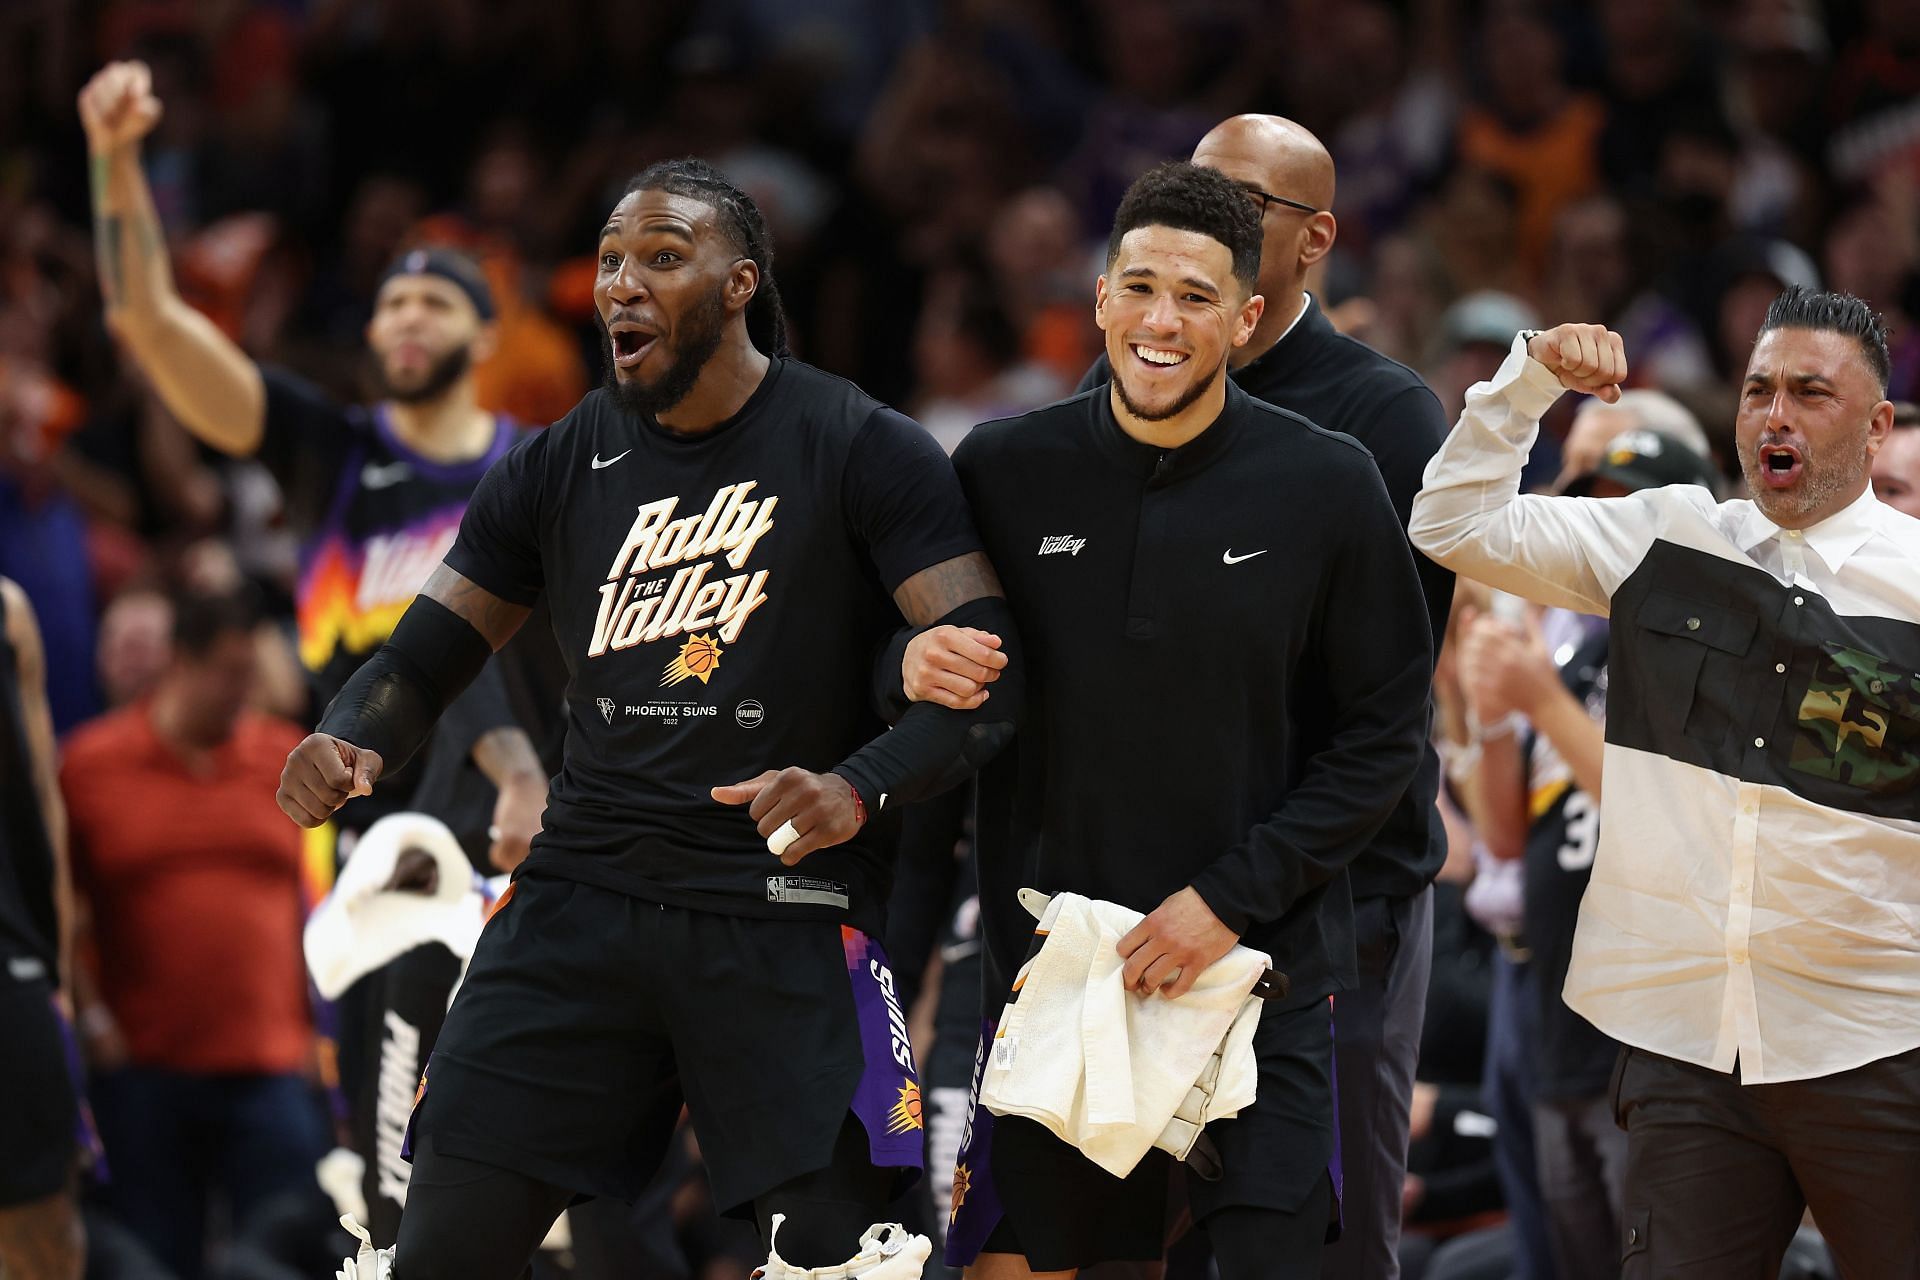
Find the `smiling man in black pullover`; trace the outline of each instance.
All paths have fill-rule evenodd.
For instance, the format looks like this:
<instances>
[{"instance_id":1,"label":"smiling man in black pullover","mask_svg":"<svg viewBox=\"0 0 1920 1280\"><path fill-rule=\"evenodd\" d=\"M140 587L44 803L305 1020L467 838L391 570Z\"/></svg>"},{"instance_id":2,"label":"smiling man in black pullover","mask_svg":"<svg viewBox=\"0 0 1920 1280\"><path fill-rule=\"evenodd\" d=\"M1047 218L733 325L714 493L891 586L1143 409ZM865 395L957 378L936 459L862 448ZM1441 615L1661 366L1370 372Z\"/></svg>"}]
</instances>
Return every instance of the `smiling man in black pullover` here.
<instances>
[{"instance_id":1,"label":"smiling man in black pullover","mask_svg":"<svg viewBox=\"0 0 1920 1280\"><path fill-rule=\"evenodd\" d=\"M1291 978L1291 995L1267 1002L1257 1034L1258 1100L1237 1118L1208 1126L1225 1171L1217 1181L1190 1180L1195 1218L1210 1233L1223 1278L1315 1276L1331 1208L1334 1143L1329 995L1356 981L1347 866L1377 833L1414 775L1423 753L1431 638L1419 584L1394 508L1365 449L1249 396L1225 376L1229 356L1259 324L1260 221L1241 188L1219 173L1182 162L1146 173L1121 202L1095 307L1118 378L1068 401L975 430L954 459L1025 644L1029 714L1014 747L982 773L978 829L990 993L1005 993L1032 933L1014 894L1021 884L1109 899L1151 914L1121 942L1127 982L1144 998L1180 998L1203 969L1244 938ZM1032 1123L975 1109L957 1180L948 1258L989 1280L1160 1255L1168 1157L1154 1150L1127 1179L1115 1179ZM925 647L953 641L930 630L907 647L908 696L924 697Z\"/></svg>"},{"instance_id":2,"label":"smiling man in black pullover","mask_svg":"<svg viewBox=\"0 0 1920 1280\"><path fill-rule=\"evenodd\" d=\"M1304 287L1308 270L1326 257L1336 239L1334 162L1317 137L1294 122L1270 115L1240 115L1220 123L1197 144L1192 161L1233 179L1258 211L1264 239L1258 288L1267 303L1252 338L1229 358L1230 377L1248 394L1358 439L1372 455L1403 529L1427 465L1451 426L1437 398L1415 372L1338 331ZM1346 1231L1323 1259L1322 1280L1394 1280L1412 1090L1432 953L1432 882L1445 858L1446 840L1436 805L1440 766L1432 749L1377 837L1350 866L1359 984L1341 1000L1336 1030L1339 1100L1345 1182L1342 1207ZM1453 595L1453 573L1422 555L1414 556L1436 649L1444 635ZM1090 368L1079 389L1105 385L1112 373L1104 355Z\"/></svg>"}]
</instances>

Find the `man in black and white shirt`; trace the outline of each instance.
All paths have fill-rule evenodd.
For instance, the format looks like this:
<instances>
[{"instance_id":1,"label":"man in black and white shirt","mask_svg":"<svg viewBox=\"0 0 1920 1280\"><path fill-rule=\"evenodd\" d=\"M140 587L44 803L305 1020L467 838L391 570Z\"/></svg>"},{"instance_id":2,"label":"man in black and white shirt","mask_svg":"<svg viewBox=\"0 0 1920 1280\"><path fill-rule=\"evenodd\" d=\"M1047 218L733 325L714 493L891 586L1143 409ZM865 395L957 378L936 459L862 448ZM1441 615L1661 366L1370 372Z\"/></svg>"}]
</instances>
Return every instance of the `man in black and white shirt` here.
<instances>
[{"instance_id":1,"label":"man in black and white shirt","mask_svg":"<svg viewBox=\"0 0 1920 1280\"><path fill-rule=\"evenodd\" d=\"M1791 290L1772 304L1748 364L1735 433L1752 499L1717 503L1698 486L1672 486L1608 500L1520 496L1517 479L1541 416L1565 386L1614 398L1626 367L1618 335L1578 323L1521 337L1494 379L1471 389L1463 416L1429 470L1411 530L1417 546L1453 569L1543 602L1613 618L1602 832L1565 990L1568 1005L1627 1047L1615 1083L1617 1112L1629 1131L1626 1276L1770 1276L1809 1205L1846 1276L1914 1275L1920 1268L1920 1237L1908 1225L1920 1179L1920 944L1913 927L1920 885L1920 527L1873 498L1869 464L1891 428L1884 327L1856 298Z\"/></svg>"}]
</instances>

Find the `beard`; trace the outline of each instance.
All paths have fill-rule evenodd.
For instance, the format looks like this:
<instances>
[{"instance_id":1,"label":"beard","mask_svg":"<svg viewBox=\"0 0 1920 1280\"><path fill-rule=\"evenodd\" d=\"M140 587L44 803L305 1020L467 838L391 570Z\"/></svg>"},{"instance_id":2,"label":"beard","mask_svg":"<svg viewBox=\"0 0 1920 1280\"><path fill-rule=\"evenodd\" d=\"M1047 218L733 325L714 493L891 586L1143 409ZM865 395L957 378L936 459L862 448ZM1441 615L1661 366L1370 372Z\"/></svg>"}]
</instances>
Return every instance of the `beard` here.
<instances>
[{"instance_id":1,"label":"beard","mask_svg":"<svg viewBox=\"0 0 1920 1280\"><path fill-rule=\"evenodd\" d=\"M678 330L666 354L672 361L649 386L636 379L620 380L614 360L613 340L602 319L595 312L603 332L605 365L603 385L619 405L630 413L654 419L678 405L692 389L723 339L727 317L723 292L717 287L708 297L693 305L681 318Z\"/></svg>"},{"instance_id":2,"label":"beard","mask_svg":"<svg viewBox=\"0 0 1920 1280\"><path fill-rule=\"evenodd\" d=\"M1224 359L1210 375L1197 380L1166 407L1149 411L1131 397L1120 374L1115 369L1112 380L1122 404L1130 414L1143 421L1156 422L1173 418L1190 407L1213 386L1226 371L1227 363Z\"/></svg>"},{"instance_id":3,"label":"beard","mask_svg":"<svg viewBox=\"0 0 1920 1280\"><path fill-rule=\"evenodd\" d=\"M1866 483L1871 462L1864 449L1865 427L1854 440L1836 443L1835 454L1846 448L1845 456L1857 459L1850 465L1842 461L1821 462L1814 453L1810 440L1801 444L1802 468L1799 483L1790 489L1776 491L1765 486L1765 469L1758 461L1761 449L1778 441L1763 434L1750 449L1740 452L1740 462L1745 482L1756 506L1768 519L1779 525L1796 522L1831 505L1837 511L1840 500Z\"/></svg>"},{"instance_id":4,"label":"beard","mask_svg":"<svg viewBox=\"0 0 1920 1280\"><path fill-rule=\"evenodd\" d=\"M462 344L432 363L418 385L406 386L396 383L387 372L384 363L376 361L376 375L382 398L404 404L420 404L439 399L470 370L472 357L471 346Z\"/></svg>"}]
</instances>

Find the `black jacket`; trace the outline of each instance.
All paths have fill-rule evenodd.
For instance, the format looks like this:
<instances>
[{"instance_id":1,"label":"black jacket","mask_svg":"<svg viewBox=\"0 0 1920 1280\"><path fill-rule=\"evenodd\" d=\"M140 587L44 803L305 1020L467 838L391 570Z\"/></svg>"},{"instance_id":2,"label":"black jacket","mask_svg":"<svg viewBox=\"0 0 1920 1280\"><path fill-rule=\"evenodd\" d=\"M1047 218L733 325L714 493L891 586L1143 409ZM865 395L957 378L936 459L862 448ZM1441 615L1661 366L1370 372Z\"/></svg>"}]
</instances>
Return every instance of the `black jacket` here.
<instances>
[{"instance_id":1,"label":"black jacket","mask_svg":"<svg viewBox=\"0 0 1920 1280\"><path fill-rule=\"evenodd\" d=\"M1432 641L1411 557L1376 468L1355 441L1253 398L1229 383L1222 417L1186 447L1164 452L1124 435L1103 389L973 431L955 455L956 467L1020 628L1027 662L1027 718L1013 749L981 774L977 830L985 927L996 995L1023 956L1032 926L1012 897L1021 884L1106 898L1146 912L1190 883L1219 917L1291 977L1291 1005L1306 1005L1353 981L1352 908L1345 869L1396 807L1425 752Z\"/></svg>"},{"instance_id":2,"label":"black jacket","mask_svg":"<svg viewBox=\"0 0 1920 1280\"><path fill-rule=\"evenodd\" d=\"M1295 413L1322 427L1355 437L1372 454L1404 531L1425 469L1450 427L1440 403L1416 372L1335 330L1312 297L1290 332L1264 355L1231 374L1235 383L1255 397ZM1374 842L1350 868L1354 898L1412 896L1431 882L1445 858L1445 837L1435 804L1440 775L1438 757L1429 749L1412 784ZM1436 653L1443 638L1453 595L1453 575L1434 561L1413 552ZM1108 382L1111 371L1103 355L1081 380L1080 391Z\"/></svg>"}]
</instances>

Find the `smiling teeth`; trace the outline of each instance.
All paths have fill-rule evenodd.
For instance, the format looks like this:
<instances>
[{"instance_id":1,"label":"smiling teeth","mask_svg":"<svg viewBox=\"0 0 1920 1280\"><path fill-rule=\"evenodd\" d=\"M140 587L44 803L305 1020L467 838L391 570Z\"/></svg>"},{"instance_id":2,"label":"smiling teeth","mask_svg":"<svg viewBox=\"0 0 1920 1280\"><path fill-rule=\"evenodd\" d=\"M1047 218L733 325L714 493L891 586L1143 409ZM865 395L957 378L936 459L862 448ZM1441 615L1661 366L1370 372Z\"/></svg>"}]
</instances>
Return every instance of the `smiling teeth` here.
<instances>
[{"instance_id":1,"label":"smiling teeth","mask_svg":"<svg viewBox=\"0 0 1920 1280\"><path fill-rule=\"evenodd\" d=\"M1135 344L1133 349L1136 355L1151 363L1164 366L1176 365L1183 362L1187 357L1182 353L1156 350Z\"/></svg>"}]
</instances>

